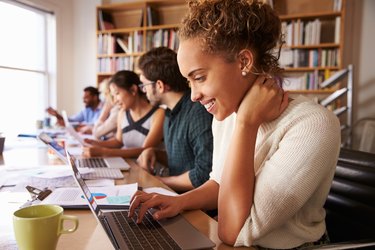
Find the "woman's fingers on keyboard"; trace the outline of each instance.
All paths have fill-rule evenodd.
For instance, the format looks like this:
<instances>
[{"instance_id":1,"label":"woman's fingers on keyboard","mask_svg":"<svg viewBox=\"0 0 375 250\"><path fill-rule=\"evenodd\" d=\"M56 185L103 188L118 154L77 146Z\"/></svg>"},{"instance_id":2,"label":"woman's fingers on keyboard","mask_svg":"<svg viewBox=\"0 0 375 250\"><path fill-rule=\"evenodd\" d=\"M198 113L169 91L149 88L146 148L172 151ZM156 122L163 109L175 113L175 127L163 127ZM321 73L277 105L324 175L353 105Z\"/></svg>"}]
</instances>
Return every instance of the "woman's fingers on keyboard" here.
<instances>
[{"instance_id":1,"label":"woman's fingers on keyboard","mask_svg":"<svg viewBox=\"0 0 375 250\"><path fill-rule=\"evenodd\" d=\"M141 196L139 195L146 193L140 190L137 190L131 198L130 203L131 205L133 203L133 199L134 201L136 197Z\"/></svg>"},{"instance_id":2,"label":"woman's fingers on keyboard","mask_svg":"<svg viewBox=\"0 0 375 250\"><path fill-rule=\"evenodd\" d=\"M129 217L130 217L134 216L134 212L140 205L146 201L151 198L150 194L148 194L142 191L137 191L133 196L131 199L130 204L129 213Z\"/></svg>"},{"instance_id":3,"label":"woman's fingers on keyboard","mask_svg":"<svg viewBox=\"0 0 375 250\"><path fill-rule=\"evenodd\" d=\"M142 220L147 211L151 208L156 208L160 205L160 201L159 196L162 196L160 195L155 193L151 193L151 194L144 195L141 200L140 207L138 214L137 223L140 223Z\"/></svg>"}]
</instances>

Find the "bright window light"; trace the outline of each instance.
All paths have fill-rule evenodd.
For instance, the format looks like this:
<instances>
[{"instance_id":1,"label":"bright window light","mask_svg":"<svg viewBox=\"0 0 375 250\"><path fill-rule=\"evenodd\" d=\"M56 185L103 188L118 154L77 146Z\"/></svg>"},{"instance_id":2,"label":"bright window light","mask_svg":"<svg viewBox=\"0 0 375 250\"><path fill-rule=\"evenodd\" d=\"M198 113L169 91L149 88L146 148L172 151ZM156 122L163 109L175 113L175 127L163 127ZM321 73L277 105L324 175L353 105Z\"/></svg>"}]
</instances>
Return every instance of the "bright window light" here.
<instances>
[{"instance_id":1,"label":"bright window light","mask_svg":"<svg viewBox=\"0 0 375 250\"><path fill-rule=\"evenodd\" d=\"M50 59L54 60L55 51L50 50L56 47L49 44L55 41L54 34L55 27L50 27L55 24L54 17L52 14L27 6L0 1L0 29L2 33L0 41L0 111L1 118L0 127L0 132L11 135L14 134L36 132L36 120L44 119L45 113L45 108L49 106L49 90L51 87L51 73L56 71L50 67L55 64Z\"/></svg>"}]
</instances>

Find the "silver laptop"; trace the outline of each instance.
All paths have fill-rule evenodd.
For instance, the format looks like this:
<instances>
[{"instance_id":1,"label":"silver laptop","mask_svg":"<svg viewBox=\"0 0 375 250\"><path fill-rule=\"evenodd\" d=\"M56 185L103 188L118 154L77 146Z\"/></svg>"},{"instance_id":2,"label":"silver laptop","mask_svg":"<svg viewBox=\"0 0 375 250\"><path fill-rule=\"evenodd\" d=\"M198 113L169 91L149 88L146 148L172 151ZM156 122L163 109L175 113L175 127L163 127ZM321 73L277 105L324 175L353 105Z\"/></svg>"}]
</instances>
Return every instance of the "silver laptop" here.
<instances>
[{"instance_id":1,"label":"silver laptop","mask_svg":"<svg viewBox=\"0 0 375 250\"><path fill-rule=\"evenodd\" d=\"M104 210L99 207L85 182L77 169L74 158L67 152L67 156L70 164L73 170L73 175L84 195L92 212L107 234L115 249L192 249L204 249L213 248L216 244L190 224L186 219L179 215L169 219L165 219L158 221L154 220L152 216L152 211L148 212L140 225L136 223L136 218L128 218L128 208L116 210Z\"/></svg>"},{"instance_id":2,"label":"silver laptop","mask_svg":"<svg viewBox=\"0 0 375 250\"><path fill-rule=\"evenodd\" d=\"M62 112L62 116L65 124L65 128L68 133L82 146L91 146L85 142L83 136L82 136L78 133L70 122L68 116L67 117L67 113L64 109Z\"/></svg>"},{"instance_id":3,"label":"silver laptop","mask_svg":"<svg viewBox=\"0 0 375 250\"><path fill-rule=\"evenodd\" d=\"M58 142L51 137L46 133L45 132L41 132L37 137L37 139L38 139L46 145L47 145L47 147L53 151L58 158L66 164L68 164L67 158L66 157L65 148L58 144Z\"/></svg>"},{"instance_id":4,"label":"silver laptop","mask_svg":"<svg viewBox=\"0 0 375 250\"><path fill-rule=\"evenodd\" d=\"M119 157L92 157L90 158L78 158L77 163L79 167L83 167L92 168L96 170L94 172L85 174L85 179L109 178L114 179L122 179L123 177L121 170L129 170L130 166L123 158ZM38 139L47 145L64 163L69 164L64 147L58 144L58 142L52 138L47 134L47 133L43 132L38 135Z\"/></svg>"}]
</instances>

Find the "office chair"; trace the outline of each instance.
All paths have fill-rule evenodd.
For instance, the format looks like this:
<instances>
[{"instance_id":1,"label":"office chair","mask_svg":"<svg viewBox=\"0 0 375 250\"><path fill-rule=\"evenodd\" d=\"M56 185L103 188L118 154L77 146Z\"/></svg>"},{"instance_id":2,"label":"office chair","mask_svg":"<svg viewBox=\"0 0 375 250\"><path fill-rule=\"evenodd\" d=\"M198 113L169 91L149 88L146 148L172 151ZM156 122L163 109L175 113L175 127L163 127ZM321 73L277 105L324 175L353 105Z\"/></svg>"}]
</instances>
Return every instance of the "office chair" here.
<instances>
[{"instance_id":1,"label":"office chair","mask_svg":"<svg viewBox=\"0 0 375 250\"><path fill-rule=\"evenodd\" d=\"M375 154L341 148L339 157L332 185L327 199L325 204L325 208L327 212L326 218L327 230L332 244L330 249L337 249L332 247L336 243L340 243L345 242L338 249L349 249L344 247L349 245L351 249L355 248L355 245L350 246L349 244L357 242L366 242L374 245L365 249L375 249Z\"/></svg>"}]
</instances>

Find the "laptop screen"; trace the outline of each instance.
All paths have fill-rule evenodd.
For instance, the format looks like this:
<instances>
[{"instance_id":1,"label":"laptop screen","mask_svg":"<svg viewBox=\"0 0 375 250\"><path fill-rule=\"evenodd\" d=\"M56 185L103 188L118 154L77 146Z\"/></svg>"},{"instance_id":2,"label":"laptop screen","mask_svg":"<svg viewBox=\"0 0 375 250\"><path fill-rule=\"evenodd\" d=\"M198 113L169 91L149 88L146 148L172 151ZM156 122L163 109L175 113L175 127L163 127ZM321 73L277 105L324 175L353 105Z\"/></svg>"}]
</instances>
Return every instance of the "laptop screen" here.
<instances>
[{"instance_id":1,"label":"laptop screen","mask_svg":"<svg viewBox=\"0 0 375 250\"><path fill-rule=\"evenodd\" d=\"M67 150L66 153L69 163L72 168L74 174L73 175L74 178L79 186L83 192L84 196L85 196L87 201L90 208L94 213L98 215L99 213L99 209L98 205L95 200L94 197L90 191L88 187L82 177L78 169L77 168L75 159L72 155L71 156Z\"/></svg>"},{"instance_id":2,"label":"laptop screen","mask_svg":"<svg viewBox=\"0 0 375 250\"><path fill-rule=\"evenodd\" d=\"M66 162L66 153L64 147L59 144L58 143L57 141L52 138L47 134L43 132L38 135L38 138L44 143L51 149L52 149L59 158L65 162Z\"/></svg>"}]
</instances>

